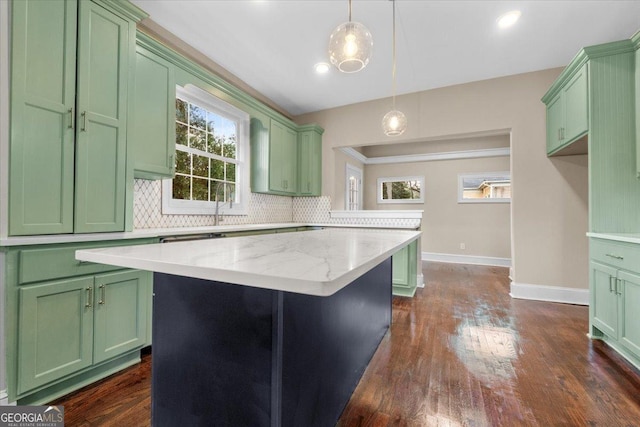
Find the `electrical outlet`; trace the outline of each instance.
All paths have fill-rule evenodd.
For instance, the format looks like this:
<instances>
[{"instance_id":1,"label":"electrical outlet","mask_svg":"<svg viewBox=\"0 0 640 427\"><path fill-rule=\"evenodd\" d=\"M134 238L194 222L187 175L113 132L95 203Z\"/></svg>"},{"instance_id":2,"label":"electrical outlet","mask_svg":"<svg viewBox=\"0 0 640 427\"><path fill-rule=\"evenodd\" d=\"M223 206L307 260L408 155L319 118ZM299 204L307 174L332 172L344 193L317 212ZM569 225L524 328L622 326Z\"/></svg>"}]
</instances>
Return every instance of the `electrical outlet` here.
<instances>
[{"instance_id":1,"label":"electrical outlet","mask_svg":"<svg viewBox=\"0 0 640 427\"><path fill-rule=\"evenodd\" d=\"M464 243L460 243L460 248L461 250L465 250L466 248L466 244Z\"/></svg>"}]
</instances>

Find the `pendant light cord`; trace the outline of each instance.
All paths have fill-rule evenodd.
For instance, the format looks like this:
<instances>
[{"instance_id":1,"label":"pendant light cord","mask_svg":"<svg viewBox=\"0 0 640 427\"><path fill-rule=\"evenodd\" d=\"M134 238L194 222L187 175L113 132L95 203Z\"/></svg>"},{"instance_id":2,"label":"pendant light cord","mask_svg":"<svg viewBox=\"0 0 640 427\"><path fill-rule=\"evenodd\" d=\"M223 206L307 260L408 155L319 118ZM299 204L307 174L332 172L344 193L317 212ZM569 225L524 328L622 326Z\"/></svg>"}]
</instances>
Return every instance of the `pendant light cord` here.
<instances>
[{"instance_id":1,"label":"pendant light cord","mask_svg":"<svg viewBox=\"0 0 640 427\"><path fill-rule=\"evenodd\" d=\"M396 86L396 13L395 0L392 0L393 10L393 25L392 44L393 42L392 51L392 59L393 63L392 68L392 98L393 110L395 110Z\"/></svg>"},{"instance_id":2,"label":"pendant light cord","mask_svg":"<svg viewBox=\"0 0 640 427\"><path fill-rule=\"evenodd\" d=\"M352 20L352 0L349 0L348 4L348 8L349 22L353 21Z\"/></svg>"}]
</instances>

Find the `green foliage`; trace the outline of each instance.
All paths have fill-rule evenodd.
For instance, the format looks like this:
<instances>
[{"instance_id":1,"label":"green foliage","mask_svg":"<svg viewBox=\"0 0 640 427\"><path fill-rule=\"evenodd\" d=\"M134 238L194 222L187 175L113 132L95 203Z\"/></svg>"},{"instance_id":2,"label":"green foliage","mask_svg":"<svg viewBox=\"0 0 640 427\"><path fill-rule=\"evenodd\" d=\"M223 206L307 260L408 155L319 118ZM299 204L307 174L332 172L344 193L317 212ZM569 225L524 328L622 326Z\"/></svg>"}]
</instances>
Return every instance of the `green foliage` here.
<instances>
[{"instance_id":1,"label":"green foliage","mask_svg":"<svg viewBox=\"0 0 640 427\"><path fill-rule=\"evenodd\" d=\"M231 184L224 187L224 200L228 200L230 195L234 193L236 177L236 165L222 159L210 158L206 154L211 154L228 159L236 159L237 141L237 128L236 123L200 107L180 99L176 99L176 176L173 181L173 199L214 201L217 182L224 182ZM187 147L202 152L202 154L194 154L187 152L182 147Z\"/></svg>"}]
</instances>

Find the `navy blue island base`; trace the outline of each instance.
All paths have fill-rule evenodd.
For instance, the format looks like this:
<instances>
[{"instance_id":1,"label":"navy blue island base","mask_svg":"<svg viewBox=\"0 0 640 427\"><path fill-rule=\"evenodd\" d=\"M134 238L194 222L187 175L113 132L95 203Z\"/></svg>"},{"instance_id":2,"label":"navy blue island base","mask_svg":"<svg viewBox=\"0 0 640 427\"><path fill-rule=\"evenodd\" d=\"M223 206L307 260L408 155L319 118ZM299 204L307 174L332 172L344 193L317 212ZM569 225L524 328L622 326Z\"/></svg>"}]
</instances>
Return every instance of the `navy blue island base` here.
<instances>
[{"instance_id":1,"label":"navy blue island base","mask_svg":"<svg viewBox=\"0 0 640 427\"><path fill-rule=\"evenodd\" d=\"M158 273L154 278L152 377L152 425L156 427L174 426L327 427L335 425L391 322L391 257L331 296L321 297Z\"/></svg>"}]
</instances>

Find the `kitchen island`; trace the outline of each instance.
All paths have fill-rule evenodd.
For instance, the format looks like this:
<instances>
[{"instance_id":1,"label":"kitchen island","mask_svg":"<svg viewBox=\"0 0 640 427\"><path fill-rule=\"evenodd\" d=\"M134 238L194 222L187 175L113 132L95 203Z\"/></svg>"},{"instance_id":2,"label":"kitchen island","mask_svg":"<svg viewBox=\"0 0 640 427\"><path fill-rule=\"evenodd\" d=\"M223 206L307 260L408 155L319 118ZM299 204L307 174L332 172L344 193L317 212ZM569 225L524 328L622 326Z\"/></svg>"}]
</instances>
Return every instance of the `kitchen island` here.
<instances>
[{"instance_id":1,"label":"kitchen island","mask_svg":"<svg viewBox=\"0 0 640 427\"><path fill-rule=\"evenodd\" d=\"M76 257L80 260L154 271L152 421L155 426L192 425L274 426L334 426L391 321L391 255L420 236L420 232L392 230L348 229L325 229L303 232L77 251Z\"/></svg>"}]
</instances>

